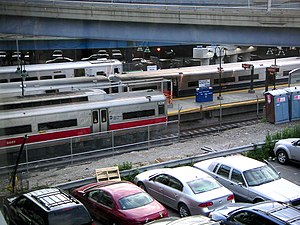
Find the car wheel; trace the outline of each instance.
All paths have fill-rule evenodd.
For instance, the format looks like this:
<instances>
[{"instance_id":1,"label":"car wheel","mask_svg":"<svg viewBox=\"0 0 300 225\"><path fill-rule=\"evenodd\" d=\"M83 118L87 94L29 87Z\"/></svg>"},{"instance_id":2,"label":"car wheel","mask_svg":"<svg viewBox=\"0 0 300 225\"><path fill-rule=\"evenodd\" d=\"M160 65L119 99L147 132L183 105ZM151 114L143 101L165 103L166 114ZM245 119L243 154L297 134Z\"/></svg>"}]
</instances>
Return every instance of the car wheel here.
<instances>
[{"instance_id":1,"label":"car wheel","mask_svg":"<svg viewBox=\"0 0 300 225\"><path fill-rule=\"evenodd\" d=\"M283 150L279 150L277 153L277 159L280 164L287 164L289 160L287 153Z\"/></svg>"},{"instance_id":2,"label":"car wheel","mask_svg":"<svg viewBox=\"0 0 300 225\"><path fill-rule=\"evenodd\" d=\"M178 208L180 216L180 217L184 217L189 216L191 215L189 210L187 206L185 204L181 203Z\"/></svg>"},{"instance_id":3,"label":"car wheel","mask_svg":"<svg viewBox=\"0 0 300 225\"><path fill-rule=\"evenodd\" d=\"M4 208L3 212L4 216L3 214L5 220L7 224L7 225L11 225L13 223L11 223L9 214L6 208L5 210Z\"/></svg>"},{"instance_id":4,"label":"car wheel","mask_svg":"<svg viewBox=\"0 0 300 225\"><path fill-rule=\"evenodd\" d=\"M141 182L138 182L137 186L141 188L142 189L147 192L145 185Z\"/></svg>"}]
</instances>

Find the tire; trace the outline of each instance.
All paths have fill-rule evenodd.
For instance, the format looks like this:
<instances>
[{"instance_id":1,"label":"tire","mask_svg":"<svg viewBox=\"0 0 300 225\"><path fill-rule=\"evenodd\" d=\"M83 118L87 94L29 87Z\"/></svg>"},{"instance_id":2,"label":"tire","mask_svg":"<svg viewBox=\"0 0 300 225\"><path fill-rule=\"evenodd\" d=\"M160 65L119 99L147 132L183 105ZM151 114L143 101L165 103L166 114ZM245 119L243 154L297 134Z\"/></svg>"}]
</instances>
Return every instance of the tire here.
<instances>
[{"instance_id":1,"label":"tire","mask_svg":"<svg viewBox=\"0 0 300 225\"><path fill-rule=\"evenodd\" d=\"M289 160L287 153L283 150L278 150L276 157L277 157L277 161L281 164L287 164Z\"/></svg>"},{"instance_id":2,"label":"tire","mask_svg":"<svg viewBox=\"0 0 300 225\"><path fill-rule=\"evenodd\" d=\"M142 182L138 182L137 186L141 188L142 189L147 192L147 190L145 186Z\"/></svg>"},{"instance_id":3,"label":"tire","mask_svg":"<svg viewBox=\"0 0 300 225\"><path fill-rule=\"evenodd\" d=\"M191 214L188 208L185 204L181 203L182 204L179 204L178 210L181 218L184 217L190 216Z\"/></svg>"}]
</instances>

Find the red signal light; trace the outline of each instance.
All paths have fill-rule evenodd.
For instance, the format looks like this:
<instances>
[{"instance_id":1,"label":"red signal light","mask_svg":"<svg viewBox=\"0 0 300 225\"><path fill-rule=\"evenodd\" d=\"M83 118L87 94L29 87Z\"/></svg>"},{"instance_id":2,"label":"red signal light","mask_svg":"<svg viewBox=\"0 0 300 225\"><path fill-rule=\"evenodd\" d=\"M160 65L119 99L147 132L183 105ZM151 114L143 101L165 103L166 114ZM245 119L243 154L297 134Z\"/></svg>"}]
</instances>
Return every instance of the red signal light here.
<instances>
[{"instance_id":1,"label":"red signal light","mask_svg":"<svg viewBox=\"0 0 300 225\"><path fill-rule=\"evenodd\" d=\"M157 52L160 52L161 50L160 46L159 48L158 46L156 49Z\"/></svg>"}]
</instances>

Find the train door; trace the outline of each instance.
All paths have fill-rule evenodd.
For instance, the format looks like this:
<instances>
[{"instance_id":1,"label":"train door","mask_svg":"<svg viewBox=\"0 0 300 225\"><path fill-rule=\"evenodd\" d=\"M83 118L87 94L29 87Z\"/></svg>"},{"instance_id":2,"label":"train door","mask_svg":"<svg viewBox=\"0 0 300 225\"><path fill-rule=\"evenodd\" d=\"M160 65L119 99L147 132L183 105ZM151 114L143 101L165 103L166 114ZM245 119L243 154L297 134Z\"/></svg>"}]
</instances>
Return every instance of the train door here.
<instances>
[{"instance_id":1,"label":"train door","mask_svg":"<svg viewBox=\"0 0 300 225\"><path fill-rule=\"evenodd\" d=\"M92 110L92 131L93 133L107 131L108 129L108 115L106 107L105 109L98 109Z\"/></svg>"},{"instance_id":2,"label":"train door","mask_svg":"<svg viewBox=\"0 0 300 225\"><path fill-rule=\"evenodd\" d=\"M173 87L173 97L179 97L179 86L178 88L179 83L177 78L173 78L172 81L173 85L172 83Z\"/></svg>"}]
</instances>

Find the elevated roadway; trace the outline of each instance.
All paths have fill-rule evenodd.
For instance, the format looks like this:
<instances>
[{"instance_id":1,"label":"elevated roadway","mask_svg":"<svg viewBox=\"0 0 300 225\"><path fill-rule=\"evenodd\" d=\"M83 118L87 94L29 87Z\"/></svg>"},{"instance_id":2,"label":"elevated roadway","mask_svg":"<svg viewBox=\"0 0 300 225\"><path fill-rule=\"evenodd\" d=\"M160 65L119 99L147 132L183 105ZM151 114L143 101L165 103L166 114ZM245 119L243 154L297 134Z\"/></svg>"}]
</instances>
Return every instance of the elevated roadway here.
<instances>
[{"instance_id":1,"label":"elevated roadway","mask_svg":"<svg viewBox=\"0 0 300 225\"><path fill-rule=\"evenodd\" d=\"M86 1L46 0L42 1L30 0L0 0L0 29L3 34L62 37L78 39L120 41L127 42L127 46L137 42L146 43L150 42L187 44L203 43L212 44L227 44L269 46L300 46L300 8L297 4L293 7L285 8L283 4L281 7L271 8L266 4L272 0L259 1L264 5L238 6L223 6L175 5L147 4L119 3L110 2Z\"/></svg>"}]
</instances>

